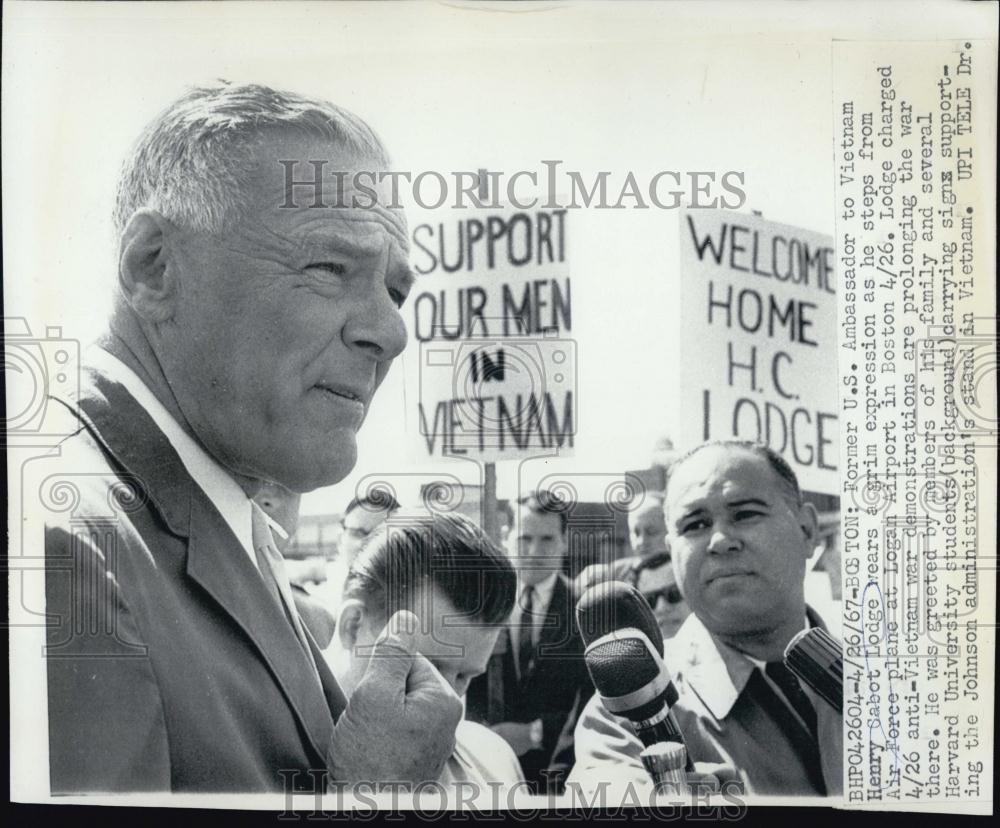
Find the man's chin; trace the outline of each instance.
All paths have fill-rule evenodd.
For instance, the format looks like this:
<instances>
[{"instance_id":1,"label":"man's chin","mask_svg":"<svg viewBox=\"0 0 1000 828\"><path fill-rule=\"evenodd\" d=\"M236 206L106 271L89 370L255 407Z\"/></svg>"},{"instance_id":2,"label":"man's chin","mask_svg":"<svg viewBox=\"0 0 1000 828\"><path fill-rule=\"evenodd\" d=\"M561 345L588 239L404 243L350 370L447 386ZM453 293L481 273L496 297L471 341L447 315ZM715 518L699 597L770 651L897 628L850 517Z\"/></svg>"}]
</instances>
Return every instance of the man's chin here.
<instances>
[{"instance_id":1,"label":"man's chin","mask_svg":"<svg viewBox=\"0 0 1000 828\"><path fill-rule=\"evenodd\" d=\"M352 434L350 440L338 440L336 449L332 451L328 448L310 450L304 449L293 457L285 456L275 473L276 481L293 492L301 494L338 483L352 471L357 462L357 446Z\"/></svg>"}]
</instances>

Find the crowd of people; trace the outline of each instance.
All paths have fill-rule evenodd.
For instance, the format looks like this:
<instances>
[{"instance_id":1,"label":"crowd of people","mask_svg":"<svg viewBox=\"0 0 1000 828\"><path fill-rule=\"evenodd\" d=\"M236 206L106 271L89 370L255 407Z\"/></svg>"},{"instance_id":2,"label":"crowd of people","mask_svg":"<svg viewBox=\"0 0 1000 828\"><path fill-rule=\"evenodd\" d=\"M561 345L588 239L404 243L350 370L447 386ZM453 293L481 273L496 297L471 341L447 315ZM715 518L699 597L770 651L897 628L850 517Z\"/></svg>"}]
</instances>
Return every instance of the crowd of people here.
<instances>
[{"instance_id":1,"label":"crowd of people","mask_svg":"<svg viewBox=\"0 0 1000 828\"><path fill-rule=\"evenodd\" d=\"M780 667L784 647L799 630L824 623L805 603L802 580L816 541L816 515L782 457L762 446L732 442L698 446L674 463L664 492L646 494L630 514L631 555L587 568L572 583L564 573L571 506L546 489L517 494L498 540L460 514L404 509L394 500L354 500L345 508L334 566L322 575L281 554L296 531L301 493L341 481L356 462L355 436L390 364L407 343L399 308L411 286L405 218L392 208L314 211L311 197L294 203L279 159L334 159L333 169L389 171L388 153L365 122L332 104L262 87L221 85L189 91L150 124L124 168L115 212L120 241L116 305L107 335L91 351L80 396L62 400L66 435L59 461L87 476L73 523L55 516L46 529L46 555L54 564L71 559L77 576L107 588L82 595L57 565L46 578L47 613L58 621L83 612L113 620L112 631L84 626L71 638L53 621L47 662L50 778L52 792L263 791L315 786L316 771L339 783L499 783L543 794L574 784L586 793L613 776L648 785L635 730L603 707L590 681L573 612L577 597L591 584L618 579L635 586L653 608L680 695L674 706L695 766L736 776L750 793L827 795L840 792L840 717ZM137 491L108 534L105 518L109 488L124 484Z\"/></svg>"}]
</instances>

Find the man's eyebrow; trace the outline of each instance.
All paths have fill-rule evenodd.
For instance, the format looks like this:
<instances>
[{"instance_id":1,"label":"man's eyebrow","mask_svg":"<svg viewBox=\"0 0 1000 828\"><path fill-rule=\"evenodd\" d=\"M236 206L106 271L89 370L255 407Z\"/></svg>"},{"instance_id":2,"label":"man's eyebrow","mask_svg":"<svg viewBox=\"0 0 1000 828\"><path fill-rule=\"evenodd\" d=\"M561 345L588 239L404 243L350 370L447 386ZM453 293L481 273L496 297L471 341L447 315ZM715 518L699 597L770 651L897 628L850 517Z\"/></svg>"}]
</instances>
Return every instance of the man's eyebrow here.
<instances>
[{"instance_id":1,"label":"man's eyebrow","mask_svg":"<svg viewBox=\"0 0 1000 828\"><path fill-rule=\"evenodd\" d=\"M685 520L689 518L700 514L706 512L705 506L697 506L696 507L690 508L686 507L682 508L681 514L678 522Z\"/></svg>"},{"instance_id":2,"label":"man's eyebrow","mask_svg":"<svg viewBox=\"0 0 1000 828\"><path fill-rule=\"evenodd\" d=\"M373 237L369 239L361 238L349 231L341 231L327 227L322 230L311 233L304 246L309 255L322 255L325 251L345 253L361 257L378 255L383 248L384 242Z\"/></svg>"},{"instance_id":3,"label":"man's eyebrow","mask_svg":"<svg viewBox=\"0 0 1000 828\"><path fill-rule=\"evenodd\" d=\"M771 504L764 500L757 498L744 498L738 500L730 501L726 504L731 508L739 507L749 505L755 505L769 509Z\"/></svg>"}]
</instances>

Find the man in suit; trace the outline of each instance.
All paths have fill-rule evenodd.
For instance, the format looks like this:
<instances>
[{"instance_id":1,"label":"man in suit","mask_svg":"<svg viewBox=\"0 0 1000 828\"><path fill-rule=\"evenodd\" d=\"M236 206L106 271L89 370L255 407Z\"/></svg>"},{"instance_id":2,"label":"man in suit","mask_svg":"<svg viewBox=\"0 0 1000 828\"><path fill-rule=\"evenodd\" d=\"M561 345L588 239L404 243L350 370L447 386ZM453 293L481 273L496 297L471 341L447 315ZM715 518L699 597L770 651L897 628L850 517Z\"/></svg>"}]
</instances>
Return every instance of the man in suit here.
<instances>
[{"instance_id":1,"label":"man in suit","mask_svg":"<svg viewBox=\"0 0 1000 828\"><path fill-rule=\"evenodd\" d=\"M721 441L700 445L675 463L668 485L665 514L676 578L692 611L676 636L665 643L665 660L680 696L674 707L691 758L698 763L722 763L736 770L748 793L771 795L839 795L842 788L842 716L797 679L783 664L784 648L800 630L823 623L804 601L805 567L817 544L817 521L814 507L803 499L795 473L779 455L767 446L739 441ZM649 784L639 757L642 746L630 723L607 712L596 695L585 707L576 729L576 763L569 780L590 794L609 781Z\"/></svg>"},{"instance_id":2,"label":"man in suit","mask_svg":"<svg viewBox=\"0 0 1000 828\"><path fill-rule=\"evenodd\" d=\"M63 400L67 435L56 462L77 497L54 505L45 521L49 764L51 791L259 791L318 786L324 778L347 782L435 780L451 752L462 703L425 658L414 652L406 614L390 619L370 666L373 677L346 702L297 612L267 521L251 499L266 480L300 493L341 480L356 463L356 435L375 391L407 336L399 311L411 284L405 221L397 209L352 207L352 176L331 177L323 171L387 170L388 160L381 142L362 120L332 104L262 87L221 85L187 92L149 125L123 169L115 215L119 235L118 292L108 334L90 356L79 398Z\"/></svg>"},{"instance_id":3,"label":"man in suit","mask_svg":"<svg viewBox=\"0 0 1000 828\"><path fill-rule=\"evenodd\" d=\"M507 539L508 552L518 574L517 600L509 623L502 633L485 674L475 679L469 687L467 707L470 719L487 723L511 745L521 762L527 782L538 792L559 791L573 759L571 746L559 740L569 716L585 687L593 692L582 656L583 646L576 627L570 584L561 571L567 547L567 504L548 491L541 490L517 500L514 523Z\"/></svg>"}]
</instances>

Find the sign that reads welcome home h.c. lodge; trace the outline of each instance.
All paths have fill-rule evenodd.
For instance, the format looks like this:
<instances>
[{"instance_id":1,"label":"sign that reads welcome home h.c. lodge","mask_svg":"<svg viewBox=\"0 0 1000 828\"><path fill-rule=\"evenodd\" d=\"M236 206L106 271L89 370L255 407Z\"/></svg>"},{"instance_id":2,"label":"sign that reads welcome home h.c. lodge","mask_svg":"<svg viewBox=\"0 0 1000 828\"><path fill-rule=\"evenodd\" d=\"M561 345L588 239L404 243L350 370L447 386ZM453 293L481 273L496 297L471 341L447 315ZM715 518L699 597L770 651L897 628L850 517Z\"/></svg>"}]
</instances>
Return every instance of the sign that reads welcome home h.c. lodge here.
<instances>
[{"instance_id":1,"label":"sign that reads welcome home h.c. lodge","mask_svg":"<svg viewBox=\"0 0 1000 828\"><path fill-rule=\"evenodd\" d=\"M832 494L838 493L838 457L837 406L838 360L833 239L817 233L732 212L716 210L688 210L681 215L681 414L679 421L684 445L694 445L706 439L743 439L764 442L780 453L796 471L803 489Z\"/></svg>"}]
</instances>

